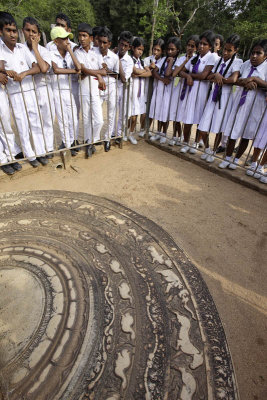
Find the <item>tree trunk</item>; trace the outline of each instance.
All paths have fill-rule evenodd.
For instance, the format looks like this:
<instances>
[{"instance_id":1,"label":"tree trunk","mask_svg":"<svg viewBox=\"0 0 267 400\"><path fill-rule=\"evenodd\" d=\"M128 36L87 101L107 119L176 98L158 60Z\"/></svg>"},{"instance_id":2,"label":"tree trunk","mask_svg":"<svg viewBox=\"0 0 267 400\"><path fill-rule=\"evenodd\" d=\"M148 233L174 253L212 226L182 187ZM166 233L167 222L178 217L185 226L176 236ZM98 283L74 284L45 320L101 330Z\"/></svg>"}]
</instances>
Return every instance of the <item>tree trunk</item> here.
<instances>
[{"instance_id":1,"label":"tree trunk","mask_svg":"<svg viewBox=\"0 0 267 400\"><path fill-rule=\"evenodd\" d=\"M158 4L159 0L154 0L153 7L153 13L152 26L151 37L150 44L149 55L152 55L153 44L154 40L154 35L156 23L156 13L158 8Z\"/></svg>"}]
</instances>

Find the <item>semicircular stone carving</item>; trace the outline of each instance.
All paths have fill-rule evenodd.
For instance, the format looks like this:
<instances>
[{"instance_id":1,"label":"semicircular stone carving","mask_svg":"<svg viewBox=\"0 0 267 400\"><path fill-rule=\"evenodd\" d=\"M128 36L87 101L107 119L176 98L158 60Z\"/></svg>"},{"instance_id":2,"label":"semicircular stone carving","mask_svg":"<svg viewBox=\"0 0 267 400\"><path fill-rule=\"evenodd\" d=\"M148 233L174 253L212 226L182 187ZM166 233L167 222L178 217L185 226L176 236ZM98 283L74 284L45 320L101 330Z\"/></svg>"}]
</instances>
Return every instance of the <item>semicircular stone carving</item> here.
<instances>
[{"instance_id":1,"label":"semicircular stone carving","mask_svg":"<svg viewBox=\"0 0 267 400\"><path fill-rule=\"evenodd\" d=\"M154 223L117 203L86 194L56 191L38 191L3 195L0 199L0 369L0 398L11 400L121 400L175 400L238 399L238 394L231 358L222 324L211 296L199 272L167 233Z\"/></svg>"}]
</instances>

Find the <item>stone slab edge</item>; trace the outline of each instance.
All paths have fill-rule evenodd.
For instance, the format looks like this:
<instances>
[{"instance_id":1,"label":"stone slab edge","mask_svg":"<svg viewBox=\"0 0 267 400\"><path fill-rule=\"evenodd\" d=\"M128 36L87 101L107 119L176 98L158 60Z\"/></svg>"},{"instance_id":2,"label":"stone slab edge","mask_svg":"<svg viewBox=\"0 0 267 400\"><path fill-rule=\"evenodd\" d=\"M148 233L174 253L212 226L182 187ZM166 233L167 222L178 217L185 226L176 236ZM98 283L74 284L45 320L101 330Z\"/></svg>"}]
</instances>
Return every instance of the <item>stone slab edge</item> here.
<instances>
[{"instance_id":1,"label":"stone slab edge","mask_svg":"<svg viewBox=\"0 0 267 400\"><path fill-rule=\"evenodd\" d=\"M204 169L209 171L222 177L230 180L236 183L238 183L253 190L257 191L263 195L267 195L267 185L259 183L257 179L245 176L245 171L242 169L238 169L232 172L228 169L222 169L218 168L218 163L209 164L204 161L202 161L198 155L192 155L185 153L180 153L180 146L177 151L176 149L167 145L162 145L158 143L152 142L150 140L146 140L147 143L161 150L166 152L197 165Z\"/></svg>"}]
</instances>

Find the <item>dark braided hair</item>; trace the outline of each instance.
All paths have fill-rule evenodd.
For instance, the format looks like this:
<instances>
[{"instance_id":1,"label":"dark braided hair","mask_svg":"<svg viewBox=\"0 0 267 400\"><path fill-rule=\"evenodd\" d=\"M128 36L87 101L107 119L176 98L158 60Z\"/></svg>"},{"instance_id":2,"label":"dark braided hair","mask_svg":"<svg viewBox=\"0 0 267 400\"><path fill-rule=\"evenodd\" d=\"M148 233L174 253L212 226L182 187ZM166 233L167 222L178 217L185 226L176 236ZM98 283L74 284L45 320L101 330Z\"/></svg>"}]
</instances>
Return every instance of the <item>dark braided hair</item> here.
<instances>
[{"instance_id":1,"label":"dark braided hair","mask_svg":"<svg viewBox=\"0 0 267 400\"><path fill-rule=\"evenodd\" d=\"M226 43L233 45L236 50L238 49L240 43L240 39L239 35L235 34L233 34L226 40L225 44L228 44ZM231 59L223 73L222 76L225 77L227 73L234 61L236 56L236 51L231 58ZM216 102L217 101L219 101L219 109L220 107L220 98L221 100L222 87L220 86L217 96ZM217 72L219 67L223 60L223 57L221 57L219 62L218 63L214 72L215 73ZM210 87L209 94L211 90L211 85Z\"/></svg>"}]
</instances>

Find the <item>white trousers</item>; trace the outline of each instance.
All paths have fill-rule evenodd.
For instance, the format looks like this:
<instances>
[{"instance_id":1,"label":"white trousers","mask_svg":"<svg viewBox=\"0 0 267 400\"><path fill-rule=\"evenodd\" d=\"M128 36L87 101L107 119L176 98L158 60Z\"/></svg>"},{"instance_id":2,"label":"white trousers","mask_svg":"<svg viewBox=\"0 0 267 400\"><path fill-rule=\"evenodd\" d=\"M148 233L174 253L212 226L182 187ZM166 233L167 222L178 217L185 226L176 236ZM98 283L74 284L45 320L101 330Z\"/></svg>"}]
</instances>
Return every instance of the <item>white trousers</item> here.
<instances>
[{"instance_id":1,"label":"white trousers","mask_svg":"<svg viewBox=\"0 0 267 400\"><path fill-rule=\"evenodd\" d=\"M105 100L107 103L107 114L108 122L106 131L104 133L104 140L109 140L113 131L114 122L116 115L116 84L109 84L104 92L100 95L101 102L102 104Z\"/></svg>"},{"instance_id":2,"label":"white trousers","mask_svg":"<svg viewBox=\"0 0 267 400\"><path fill-rule=\"evenodd\" d=\"M30 161L35 159L37 156L41 156L45 155L45 144L39 116L37 104L35 95L33 90L24 92L24 100L22 93L10 94L10 101L11 101L18 130L23 151L25 155Z\"/></svg>"},{"instance_id":3,"label":"white trousers","mask_svg":"<svg viewBox=\"0 0 267 400\"><path fill-rule=\"evenodd\" d=\"M15 135L13 131L11 126L10 109L7 96L4 90L0 89L1 102L0 105L0 137L1 145L5 154L6 155L1 158L5 157L8 161L12 161L17 154L21 152L20 148L15 141ZM7 162L6 160L1 162Z\"/></svg>"},{"instance_id":4,"label":"white trousers","mask_svg":"<svg viewBox=\"0 0 267 400\"><path fill-rule=\"evenodd\" d=\"M68 90L54 90L54 94L55 108L58 122L61 135L62 142L63 142L66 148L70 148L73 141L78 139L78 123L76 103L73 94Z\"/></svg>"},{"instance_id":5,"label":"white trousers","mask_svg":"<svg viewBox=\"0 0 267 400\"><path fill-rule=\"evenodd\" d=\"M84 130L84 140L89 143L93 143L100 140L100 132L102 127L104 123L102 110L101 101L99 96L92 96L90 99L90 95L83 95L81 98L81 104L83 120Z\"/></svg>"},{"instance_id":6,"label":"white trousers","mask_svg":"<svg viewBox=\"0 0 267 400\"><path fill-rule=\"evenodd\" d=\"M44 134L46 146L46 150L49 152L54 150L54 133L53 126L55 118L55 107L54 102L53 93L50 83L46 86L37 87L37 92L38 104L40 111L42 119Z\"/></svg>"}]
</instances>

